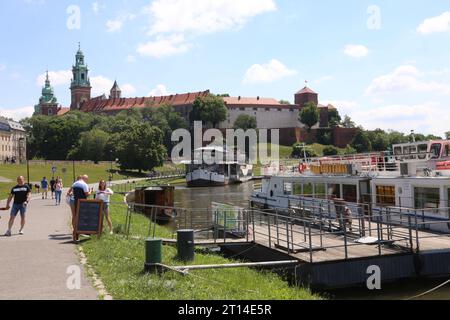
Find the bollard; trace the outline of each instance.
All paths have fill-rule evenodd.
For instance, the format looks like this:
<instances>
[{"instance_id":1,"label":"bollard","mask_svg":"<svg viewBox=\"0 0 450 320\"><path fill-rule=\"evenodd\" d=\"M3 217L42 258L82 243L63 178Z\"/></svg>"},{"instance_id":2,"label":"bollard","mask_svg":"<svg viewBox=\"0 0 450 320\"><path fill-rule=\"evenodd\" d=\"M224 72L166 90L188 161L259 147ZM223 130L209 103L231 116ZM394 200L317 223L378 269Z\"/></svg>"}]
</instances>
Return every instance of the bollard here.
<instances>
[{"instance_id":1,"label":"bollard","mask_svg":"<svg viewBox=\"0 0 450 320\"><path fill-rule=\"evenodd\" d=\"M160 239L154 239L150 238L146 240L145 247L145 257L146 255L145 264L145 270L148 272L157 272L160 268L159 266L162 262L162 240Z\"/></svg>"},{"instance_id":2,"label":"bollard","mask_svg":"<svg viewBox=\"0 0 450 320\"><path fill-rule=\"evenodd\" d=\"M179 230L177 233L177 243L178 255L178 259L183 262L189 262L194 260L195 253L194 234L194 230Z\"/></svg>"}]
</instances>

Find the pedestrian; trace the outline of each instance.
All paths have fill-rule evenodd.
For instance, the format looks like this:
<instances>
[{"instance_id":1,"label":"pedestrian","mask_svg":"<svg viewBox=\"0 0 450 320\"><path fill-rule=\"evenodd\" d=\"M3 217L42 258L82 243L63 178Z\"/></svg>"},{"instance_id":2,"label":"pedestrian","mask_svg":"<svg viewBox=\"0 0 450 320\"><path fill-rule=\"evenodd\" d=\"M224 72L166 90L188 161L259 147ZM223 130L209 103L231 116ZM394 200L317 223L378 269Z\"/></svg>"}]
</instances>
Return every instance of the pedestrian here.
<instances>
[{"instance_id":1,"label":"pedestrian","mask_svg":"<svg viewBox=\"0 0 450 320\"><path fill-rule=\"evenodd\" d=\"M40 184L36 183L35 186L36 190L36 194L40 194L40 186L41 188Z\"/></svg>"},{"instance_id":2,"label":"pedestrian","mask_svg":"<svg viewBox=\"0 0 450 320\"><path fill-rule=\"evenodd\" d=\"M10 237L12 233L12 228L16 217L20 211L21 218L21 227L19 232L20 236L24 234L25 221L25 217L28 205L30 201L31 191L28 185L25 184L25 177L21 176L17 178L17 185L11 189L10 195L7 201L6 210L11 209L10 205L12 200L14 200L13 206L10 214L10 218L7 231L4 236Z\"/></svg>"},{"instance_id":3,"label":"pedestrian","mask_svg":"<svg viewBox=\"0 0 450 320\"><path fill-rule=\"evenodd\" d=\"M344 210L345 226L345 227L349 226L350 233L351 232L353 231L352 225L353 226L352 212L349 207L346 206Z\"/></svg>"},{"instance_id":4,"label":"pedestrian","mask_svg":"<svg viewBox=\"0 0 450 320\"><path fill-rule=\"evenodd\" d=\"M68 195L70 195L73 202L71 202L72 216L72 224L74 232L75 232L77 213L77 209L79 204L79 200L83 200L88 198L92 193L94 189L90 189L87 183L89 178L87 175L79 176L79 179L74 183L69 191ZM75 233L74 237L75 239Z\"/></svg>"},{"instance_id":5,"label":"pedestrian","mask_svg":"<svg viewBox=\"0 0 450 320\"><path fill-rule=\"evenodd\" d=\"M54 177L53 176L50 182L50 187L52 200L53 199L55 198L55 189L56 181Z\"/></svg>"},{"instance_id":6,"label":"pedestrian","mask_svg":"<svg viewBox=\"0 0 450 320\"><path fill-rule=\"evenodd\" d=\"M47 199L48 197L48 185L49 185L48 181L46 177L43 177L43 178L41 182L42 194L42 199Z\"/></svg>"},{"instance_id":7,"label":"pedestrian","mask_svg":"<svg viewBox=\"0 0 450 320\"><path fill-rule=\"evenodd\" d=\"M99 184L98 190L96 192L96 199L102 201L103 201L103 209L110 231L111 236L113 233L113 228L112 221L110 215L110 197L115 193L109 188L107 188L107 185L105 180L101 180Z\"/></svg>"},{"instance_id":8,"label":"pedestrian","mask_svg":"<svg viewBox=\"0 0 450 320\"><path fill-rule=\"evenodd\" d=\"M57 206L61 204L61 201L63 189L63 180L58 177L55 182L55 194L56 204Z\"/></svg>"}]
</instances>

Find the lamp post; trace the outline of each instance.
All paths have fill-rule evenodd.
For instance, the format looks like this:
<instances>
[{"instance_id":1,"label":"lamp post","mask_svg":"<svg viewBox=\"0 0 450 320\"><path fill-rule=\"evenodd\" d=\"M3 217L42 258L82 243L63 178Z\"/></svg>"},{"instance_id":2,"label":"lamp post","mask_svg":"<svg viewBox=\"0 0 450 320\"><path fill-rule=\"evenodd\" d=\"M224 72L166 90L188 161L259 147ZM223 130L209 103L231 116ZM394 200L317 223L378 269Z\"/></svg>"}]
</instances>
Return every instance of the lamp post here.
<instances>
[{"instance_id":1,"label":"lamp post","mask_svg":"<svg viewBox=\"0 0 450 320\"><path fill-rule=\"evenodd\" d=\"M25 144L25 155L27 167L27 182L29 186L30 184L30 171L29 167L28 152L28 148L26 146L26 138L23 137L19 139L20 142ZM19 147L21 151L21 146L19 146Z\"/></svg>"},{"instance_id":2,"label":"lamp post","mask_svg":"<svg viewBox=\"0 0 450 320\"><path fill-rule=\"evenodd\" d=\"M75 168L75 156L76 155L72 154L72 159L73 175L73 179L74 183L76 181ZM75 145L70 146L72 147L72 152L75 149Z\"/></svg>"}]
</instances>

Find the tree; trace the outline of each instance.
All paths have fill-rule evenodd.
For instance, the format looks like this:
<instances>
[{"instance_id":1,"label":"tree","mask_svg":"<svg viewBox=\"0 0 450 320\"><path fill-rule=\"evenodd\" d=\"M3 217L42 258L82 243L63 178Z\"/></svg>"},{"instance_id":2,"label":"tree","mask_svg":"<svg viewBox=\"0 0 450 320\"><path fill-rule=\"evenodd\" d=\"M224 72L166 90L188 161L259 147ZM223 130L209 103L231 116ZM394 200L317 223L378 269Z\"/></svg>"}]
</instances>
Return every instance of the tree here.
<instances>
[{"instance_id":1,"label":"tree","mask_svg":"<svg viewBox=\"0 0 450 320\"><path fill-rule=\"evenodd\" d=\"M257 121L256 117L254 117L247 115L243 114L238 117L234 124L234 129L242 129L245 131L249 130L250 129L257 129Z\"/></svg>"},{"instance_id":2,"label":"tree","mask_svg":"<svg viewBox=\"0 0 450 320\"><path fill-rule=\"evenodd\" d=\"M106 149L108 142L109 138L109 134L99 129L92 129L91 131L85 132L81 134L81 136L78 147L69 153L69 158L74 158L80 160L90 160L96 162L104 160L111 160L107 158L110 157Z\"/></svg>"},{"instance_id":3,"label":"tree","mask_svg":"<svg viewBox=\"0 0 450 320\"><path fill-rule=\"evenodd\" d=\"M334 156L338 155L339 152L337 148L333 146L326 146L323 150L323 151L324 156Z\"/></svg>"},{"instance_id":4,"label":"tree","mask_svg":"<svg viewBox=\"0 0 450 320\"><path fill-rule=\"evenodd\" d=\"M314 125L316 125L319 121L320 114L316 104L312 102L307 102L300 112L300 116L299 120L306 126L308 130L311 130Z\"/></svg>"},{"instance_id":5,"label":"tree","mask_svg":"<svg viewBox=\"0 0 450 320\"><path fill-rule=\"evenodd\" d=\"M449 131L445 133L446 139L449 140L450 140L450 131Z\"/></svg>"},{"instance_id":6,"label":"tree","mask_svg":"<svg viewBox=\"0 0 450 320\"><path fill-rule=\"evenodd\" d=\"M198 97L195 101L193 105L193 109L191 117L191 121L201 121L207 124L211 124L213 128L216 128L217 124L227 119L228 110L226 106L225 102L222 97L218 97L211 94L205 97Z\"/></svg>"},{"instance_id":7,"label":"tree","mask_svg":"<svg viewBox=\"0 0 450 320\"><path fill-rule=\"evenodd\" d=\"M329 126L333 128L334 127L338 127L341 123L342 118L341 117L338 110L334 108L330 108L332 109L328 109Z\"/></svg>"},{"instance_id":8,"label":"tree","mask_svg":"<svg viewBox=\"0 0 450 320\"><path fill-rule=\"evenodd\" d=\"M286 100L280 100L279 103L283 105L290 105L291 104L290 101Z\"/></svg>"},{"instance_id":9,"label":"tree","mask_svg":"<svg viewBox=\"0 0 450 320\"><path fill-rule=\"evenodd\" d=\"M154 168L162 165L167 156L167 151L163 144L163 133L159 128L151 126L149 123L138 123L127 130L113 135L112 140L114 143L114 151L119 161L121 170L125 170L136 169L140 172L153 170Z\"/></svg>"},{"instance_id":10,"label":"tree","mask_svg":"<svg viewBox=\"0 0 450 320\"><path fill-rule=\"evenodd\" d=\"M390 143L388 134L384 131L380 129L376 129L378 130L368 132L368 136L372 144L372 147L373 151L386 151L390 148Z\"/></svg>"},{"instance_id":11,"label":"tree","mask_svg":"<svg viewBox=\"0 0 450 320\"><path fill-rule=\"evenodd\" d=\"M295 143L293 146L293 150L291 156L294 158L298 158L303 159L306 152L306 157L309 158L313 158L318 157L318 156L312 148L307 146L302 143Z\"/></svg>"},{"instance_id":12,"label":"tree","mask_svg":"<svg viewBox=\"0 0 450 320\"><path fill-rule=\"evenodd\" d=\"M372 147L371 142L368 135L366 131L360 129L355 136L351 144L351 148L352 147L359 153L369 152L372 151Z\"/></svg>"},{"instance_id":13,"label":"tree","mask_svg":"<svg viewBox=\"0 0 450 320\"><path fill-rule=\"evenodd\" d=\"M355 128L356 126L356 125L350 117L351 116L345 115L344 120L342 122L342 126L343 124L344 128Z\"/></svg>"}]
</instances>

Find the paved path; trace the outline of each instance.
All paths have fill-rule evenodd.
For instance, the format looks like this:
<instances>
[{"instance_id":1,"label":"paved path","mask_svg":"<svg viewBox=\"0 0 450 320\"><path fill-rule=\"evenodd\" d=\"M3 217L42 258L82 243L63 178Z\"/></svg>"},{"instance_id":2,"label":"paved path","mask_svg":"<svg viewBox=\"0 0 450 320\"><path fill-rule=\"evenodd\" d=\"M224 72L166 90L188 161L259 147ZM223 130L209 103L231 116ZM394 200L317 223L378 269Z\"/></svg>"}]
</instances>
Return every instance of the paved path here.
<instances>
[{"instance_id":1,"label":"paved path","mask_svg":"<svg viewBox=\"0 0 450 320\"><path fill-rule=\"evenodd\" d=\"M76 253L76 247L72 242L70 223L70 208L63 202L58 208L54 204L54 200L43 200L34 194L28 210L25 235L17 235L20 227L20 217L17 218L11 238L0 236L0 300L93 300L98 298L97 292L92 286L80 265L79 259ZM68 276L67 269L72 266L79 266L82 271L81 278L81 290L69 290L67 286ZM6 231L10 212L0 211L0 235ZM7 201L1 201L0 206L4 207ZM114 184L123 183L123 181L119 181Z\"/></svg>"}]
</instances>

